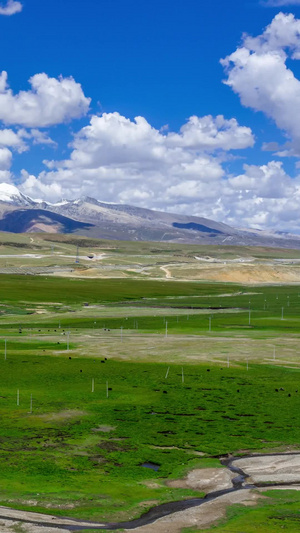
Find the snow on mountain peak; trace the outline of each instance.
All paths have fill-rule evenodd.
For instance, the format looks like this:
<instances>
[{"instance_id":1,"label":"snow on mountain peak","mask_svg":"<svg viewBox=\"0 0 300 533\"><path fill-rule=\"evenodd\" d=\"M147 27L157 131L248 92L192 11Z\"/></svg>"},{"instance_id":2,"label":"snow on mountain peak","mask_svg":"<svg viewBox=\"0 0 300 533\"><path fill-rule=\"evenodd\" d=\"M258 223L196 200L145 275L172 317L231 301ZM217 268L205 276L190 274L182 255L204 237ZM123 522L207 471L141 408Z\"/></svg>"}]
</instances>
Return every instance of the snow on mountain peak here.
<instances>
[{"instance_id":1,"label":"snow on mountain peak","mask_svg":"<svg viewBox=\"0 0 300 533\"><path fill-rule=\"evenodd\" d=\"M12 202L15 196L16 197L21 198L21 194L17 187L13 185L5 183L1 183L0 186L0 200L6 202Z\"/></svg>"},{"instance_id":2,"label":"snow on mountain peak","mask_svg":"<svg viewBox=\"0 0 300 533\"><path fill-rule=\"evenodd\" d=\"M32 201L29 197L28 197L22 194L16 186L6 183L0 183L0 201L2 202L15 204L20 205L27 205L33 202Z\"/></svg>"},{"instance_id":3,"label":"snow on mountain peak","mask_svg":"<svg viewBox=\"0 0 300 533\"><path fill-rule=\"evenodd\" d=\"M38 198L32 198L20 192L18 188L14 185L6 183L0 183L0 202L5 203L9 203L13 205L20 206L37 206L43 204L51 208L55 207L72 206L80 205L85 203L99 205L118 205L112 202L102 202L93 198L87 196L73 200L74 199L70 200L63 198L59 201L55 202L51 202Z\"/></svg>"}]
</instances>

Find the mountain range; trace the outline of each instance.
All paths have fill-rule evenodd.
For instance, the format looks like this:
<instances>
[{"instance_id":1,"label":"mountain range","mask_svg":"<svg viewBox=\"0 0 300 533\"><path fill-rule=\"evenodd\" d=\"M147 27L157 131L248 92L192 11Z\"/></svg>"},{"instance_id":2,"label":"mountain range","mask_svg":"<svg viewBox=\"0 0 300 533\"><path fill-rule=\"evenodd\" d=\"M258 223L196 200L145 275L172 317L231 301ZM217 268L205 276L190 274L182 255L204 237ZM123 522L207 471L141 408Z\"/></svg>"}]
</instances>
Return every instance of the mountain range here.
<instances>
[{"instance_id":1,"label":"mountain range","mask_svg":"<svg viewBox=\"0 0 300 533\"><path fill-rule=\"evenodd\" d=\"M0 231L16 233L31 233L35 232L56 233L69 233L96 238L119 240L152 241L215 245L269 246L287 248L300 248L300 236L283 233L234 228L224 223L217 222L201 217L182 215L151 210L128 205L104 203L93 198L86 197L75 200L66 200L53 204L40 200L35 200L23 194L13 185L2 183L0 187Z\"/></svg>"}]
</instances>

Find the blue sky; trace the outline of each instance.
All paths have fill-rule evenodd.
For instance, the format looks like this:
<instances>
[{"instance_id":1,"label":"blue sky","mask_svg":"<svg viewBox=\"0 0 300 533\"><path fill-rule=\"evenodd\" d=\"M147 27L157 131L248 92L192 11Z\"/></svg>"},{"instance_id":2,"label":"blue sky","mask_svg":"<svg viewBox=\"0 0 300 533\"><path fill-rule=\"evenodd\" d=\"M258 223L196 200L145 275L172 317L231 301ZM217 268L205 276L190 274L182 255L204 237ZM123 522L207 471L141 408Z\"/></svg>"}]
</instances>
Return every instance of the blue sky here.
<instances>
[{"instance_id":1,"label":"blue sky","mask_svg":"<svg viewBox=\"0 0 300 533\"><path fill-rule=\"evenodd\" d=\"M300 80L300 0L209 0L153 0L149 3L138 0L8 0L1 0L0 6L1 63L0 92L0 182L15 184L26 194L51 201L88 195L104 201L127 203L157 209L204 216L240 226L300 231L298 208L300 196L299 158L300 154Z\"/></svg>"}]
</instances>

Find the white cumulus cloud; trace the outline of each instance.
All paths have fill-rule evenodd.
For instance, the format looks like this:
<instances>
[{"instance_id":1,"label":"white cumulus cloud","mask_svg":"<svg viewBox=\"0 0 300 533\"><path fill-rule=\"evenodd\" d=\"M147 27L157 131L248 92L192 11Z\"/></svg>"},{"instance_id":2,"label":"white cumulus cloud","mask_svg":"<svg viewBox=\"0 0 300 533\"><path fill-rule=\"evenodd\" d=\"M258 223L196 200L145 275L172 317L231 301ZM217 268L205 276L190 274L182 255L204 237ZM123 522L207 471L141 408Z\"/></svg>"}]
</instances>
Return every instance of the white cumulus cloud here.
<instances>
[{"instance_id":1,"label":"white cumulus cloud","mask_svg":"<svg viewBox=\"0 0 300 533\"><path fill-rule=\"evenodd\" d=\"M274 120L276 124L293 142L293 152L300 154L300 82L286 64L288 57L296 60L300 59L300 20L295 18L292 14L279 13L261 35L257 37L244 36L242 45L233 53L221 61L227 73L228 79L224 82L234 90L239 96L242 104L257 111L261 111Z\"/></svg>"},{"instance_id":2,"label":"white cumulus cloud","mask_svg":"<svg viewBox=\"0 0 300 533\"><path fill-rule=\"evenodd\" d=\"M89 109L90 101L84 94L81 85L72 78L50 78L44 73L34 75L29 80L32 90L24 91L14 94L7 84L7 74L4 70L0 75L0 120L7 124L15 124L33 128L38 128L50 126L68 121L85 115Z\"/></svg>"},{"instance_id":3,"label":"white cumulus cloud","mask_svg":"<svg viewBox=\"0 0 300 533\"><path fill-rule=\"evenodd\" d=\"M73 144L73 150L70 160L62 163L69 168L76 166L87 168L98 168L106 165L127 166L138 168L154 168L161 165L186 164L192 164L199 152L213 152L219 149L228 150L247 148L253 146L254 138L250 128L240 126L235 119L227 120L221 115L215 118L211 116L203 117L191 117L178 133L169 132L165 135L151 126L144 117L137 117L132 121L116 113L105 113L101 116L92 116L89 126L83 128L75 137Z\"/></svg>"},{"instance_id":4,"label":"white cumulus cloud","mask_svg":"<svg viewBox=\"0 0 300 533\"><path fill-rule=\"evenodd\" d=\"M225 152L253 146L254 140L251 129L240 125L235 119L226 119L222 116L191 117L177 132L166 132L155 129L142 116L131 120L117 113L105 113L101 116L92 115L89 125L81 129L75 136L71 146L72 150L69 159L61 161L45 161L48 169L35 176L23 171L22 191L32 197L45 198L51 201L57 201L63 197L72 198L91 196L104 201L125 203L165 210L222 218L227 209L220 200L226 183L225 174L222 164ZM233 198L237 191L231 187Z\"/></svg>"},{"instance_id":5,"label":"white cumulus cloud","mask_svg":"<svg viewBox=\"0 0 300 533\"><path fill-rule=\"evenodd\" d=\"M15 149L19 153L26 151L28 147L23 139L28 137L28 135L24 129L21 129L16 132L11 129L2 129L0 132L0 147L9 147Z\"/></svg>"},{"instance_id":6,"label":"white cumulus cloud","mask_svg":"<svg viewBox=\"0 0 300 533\"><path fill-rule=\"evenodd\" d=\"M57 143L51 139L47 133L38 129L34 129L28 130L24 128L20 128L15 131L12 129L4 128L0 130L0 148L7 147L18 153L22 153L29 150L31 144L36 145L46 145L51 146L55 148L57 147Z\"/></svg>"},{"instance_id":7,"label":"white cumulus cloud","mask_svg":"<svg viewBox=\"0 0 300 533\"><path fill-rule=\"evenodd\" d=\"M0 15L10 16L13 15L22 11L23 7L22 3L18 1L12 0L8 0L6 4L5 5L1 4L0 5Z\"/></svg>"},{"instance_id":8,"label":"white cumulus cloud","mask_svg":"<svg viewBox=\"0 0 300 533\"><path fill-rule=\"evenodd\" d=\"M138 203L145 206L168 207L178 202L179 197L187 197L190 203L194 195L205 195L223 177L224 171L221 164L224 157L224 151L242 149L253 146L254 140L251 129L240 125L235 119L226 120L223 116L191 117L182 127L178 133L172 132L164 133L154 128L142 117L136 117L133 121L117 113L105 113L101 116L92 116L89 125L81 129L74 137L70 158L63 161L44 161L49 171L44 171L35 179L31 176L26 178L22 187L30 195L40 197L44 192L49 200L57 200L60 196L77 197L88 195L108 201Z\"/></svg>"},{"instance_id":9,"label":"white cumulus cloud","mask_svg":"<svg viewBox=\"0 0 300 533\"><path fill-rule=\"evenodd\" d=\"M168 136L168 142L170 146L173 143L182 147L209 150L221 149L226 150L241 149L254 145L254 138L250 129L246 127L239 126L237 120L233 118L228 121L221 115L214 118L210 115L203 117L193 116L189 118L188 122L181 127L179 134L170 133Z\"/></svg>"},{"instance_id":10,"label":"white cumulus cloud","mask_svg":"<svg viewBox=\"0 0 300 533\"><path fill-rule=\"evenodd\" d=\"M48 134L43 131L41 131L38 129L31 129L29 135L28 133L28 138L30 138L33 140L33 144L37 144L50 145L54 147L57 147L57 143L52 139L50 138Z\"/></svg>"},{"instance_id":11,"label":"white cumulus cloud","mask_svg":"<svg viewBox=\"0 0 300 533\"><path fill-rule=\"evenodd\" d=\"M230 178L224 188L224 196L222 200L225 207L227 207L226 222L242 225L246 227L270 228L280 230L295 231L300 232L299 210L300 190L300 176L292 178L283 170L282 162L272 161L265 165L260 166L252 165L244 165L244 174Z\"/></svg>"},{"instance_id":12,"label":"white cumulus cloud","mask_svg":"<svg viewBox=\"0 0 300 533\"><path fill-rule=\"evenodd\" d=\"M8 148L4 147L0 147L0 170L2 171L9 170L11 166L12 157L12 153Z\"/></svg>"},{"instance_id":13,"label":"white cumulus cloud","mask_svg":"<svg viewBox=\"0 0 300 533\"><path fill-rule=\"evenodd\" d=\"M265 165L245 165L242 174L227 177L223 165L224 152L218 152L224 144L223 140L211 142L219 136L212 125L218 122L215 118L189 119L179 132L162 133L151 126L144 118L140 117L132 121L116 113L92 117L89 125L81 130L74 138L70 158L63 161L46 161L48 169L35 176L23 170L21 191L34 198L45 198L51 201L59 201L62 197L71 199L87 196L110 202L118 202L183 214L198 215L228 223L238 227L250 227L300 231L299 211L300 191L300 175L293 179L285 172L282 162L272 161ZM226 141L226 147L236 148L239 128L243 139L245 131L236 122L231 142ZM184 136L191 126L193 133L193 143ZM208 121L211 127L206 129L207 136L203 137L203 122ZM195 135L193 129L199 121L201 135ZM252 146L253 138L249 129L248 145ZM224 118L219 123L221 128Z\"/></svg>"}]
</instances>

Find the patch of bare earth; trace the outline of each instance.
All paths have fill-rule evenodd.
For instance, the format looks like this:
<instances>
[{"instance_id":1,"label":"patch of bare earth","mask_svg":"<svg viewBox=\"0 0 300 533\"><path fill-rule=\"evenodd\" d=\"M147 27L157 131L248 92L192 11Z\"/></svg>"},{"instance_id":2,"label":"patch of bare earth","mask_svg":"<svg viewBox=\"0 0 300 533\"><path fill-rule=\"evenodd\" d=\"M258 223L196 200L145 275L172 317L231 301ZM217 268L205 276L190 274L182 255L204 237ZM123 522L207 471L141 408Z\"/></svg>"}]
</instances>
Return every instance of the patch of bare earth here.
<instances>
[{"instance_id":1,"label":"patch of bare earth","mask_svg":"<svg viewBox=\"0 0 300 533\"><path fill-rule=\"evenodd\" d=\"M156 446L152 445L154 446L149 446L153 449L166 450L175 450L173 449L179 450L183 450L187 453L198 456L203 457L207 454L204 453L199 451L191 450L193 449L189 450L185 448L182 448L174 446Z\"/></svg>"},{"instance_id":2,"label":"patch of bare earth","mask_svg":"<svg viewBox=\"0 0 300 533\"><path fill-rule=\"evenodd\" d=\"M53 527L49 527L37 526L30 524L23 524L23 523L11 520L0 520L0 529L1 533L65 533L69 530Z\"/></svg>"},{"instance_id":3,"label":"patch of bare earth","mask_svg":"<svg viewBox=\"0 0 300 533\"><path fill-rule=\"evenodd\" d=\"M167 486L174 488L192 489L202 491L206 493L213 492L213 491L226 489L232 487L232 479L237 476L225 468L207 468L205 469L197 469L190 471L184 479L178 480L174 480L167 482Z\"/></svg>"},{"instance_id":4,"label":"patch of bare earth","mask_svg":"<svg viewBox=\"0 0 300 533\"><path fill-rule=\"evenodd\" d=\"M134 529L135 533L181 533L182 529L190 527L204 529L216 522L225 517L228 506L233 504L254 505L262 495L248 489L234 492L221 496L215 500L206 502L200 506L175 513L156 520L154 523ZM124 529L128 533L133 530Z\"/></svg>"},{"instance_id":5,"label":"patch of bare earth","mask_svg":"<svg viewBox=\"0 0 300 533\"><path fill-rule=\"evenodd\" d=\"M61 518L51 515L47 515L40 513L36 513L11 509L7 507L0 507L0 529L1 533L11 533L17 531L28 533L64 533L69 530L67 526L76 526L80 525L83 529L86 527L96 527L103 524L92 522L79 522L75 520L65 518Z\"/></svg>"},{"instance_id":6,"label":"patch of bare earth","mask_svg":"<svg viewBox=\"0 0 300 533\"><path fill-rule=\"evenodd\" d=\"M145 480L147 481L143 481L141 484L149 488L154 489L161 489L162 487L162 485L158 483L151 480Z\"/></svg>"},{"instance_id":7,"label":"patch of bare earth","mask_svg":"<svg viewBox=\"0 0 300 533\"><path fill-rule=\"evenodd\" d=\"M225 282L248 283L277 283L300 282L300 268L287 267L285 266L280 267L268 265L224 265L224 268L212 268L210 272L206 271L205 279Z\"/></svg>"},{"instance_id":8,"label":"patch of bare earth","mask_svg":"<svg viewBox=\"0 0 300 533\"><path fill-rule=\"evenodd\" d=\"M40 415L36 415L36 417L45 421L64 421L75 418L81 418L82 416L86 416L88 413L78 410L61 410L63 411L49 413Z\"/></svg>"},{"instance_id":9,"label":"patch of bare earth","mask_svg":"<svg viewBox=\"0 0 300 533\"><path fill-rule=\"evenodd\" d=\"M172 275L169 269L166 267L161 266L160 269L161 270L164 272L165 272L166 276L167 279L171 279L172 277Z\"/></svg>"},{"instance_id":10,"label":"patch of bare earth","mask_svg":"<svg viewBox=\"0 0 300 533\"><path fill-rule=\"evenodd\" d=\"M168 269L168 275L175 279L179 279L188 281L193 280L202 280L224 282L231 282L248 284L261 283L300 283L300 266L263 264L232 264L224 262L223 264L205 264L181 265L177 266L173 265L165 265Z\"/></svg>"},{"instance_id":11,"label":"patch of bare earth","mask_svg":"<svg viewBox=\"0 0 300 533\"><path fill-rule=\"evenodd\" d=\"M95 432L100 432L107 433L115 430L116 428L115 426L103 425L101 425L96 428L92 428L92 431Z\"/></svg>"},{"instance_id":12,"label":"patch of bare earth","mask_svg":"<svg viewBox=\"0 0 300 533\"><path fill-rule=\"evenodd\" d=\"M234 461L234 465L242 469L246 474L250 476L247 481L259 484L262 483L292 483L290 484L300 483L300 454L292 454L286 455L278 455L259 457L253 457L241 459Z\"/></svg>"}]
</instances>

